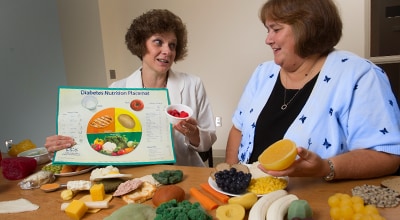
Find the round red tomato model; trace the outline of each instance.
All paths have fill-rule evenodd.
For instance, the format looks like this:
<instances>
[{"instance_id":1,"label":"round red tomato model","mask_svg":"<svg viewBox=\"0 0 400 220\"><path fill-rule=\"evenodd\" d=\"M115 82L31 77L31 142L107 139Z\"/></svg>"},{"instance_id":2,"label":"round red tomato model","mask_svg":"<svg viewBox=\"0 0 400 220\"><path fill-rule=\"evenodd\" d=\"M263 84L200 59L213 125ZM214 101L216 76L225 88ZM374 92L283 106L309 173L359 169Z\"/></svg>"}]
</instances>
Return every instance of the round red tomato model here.
<instances>
[{"instance_id":1,"label":"round red tomato model","mask_svg":"<svg viewBox=\"0 0 400 220\"><path fill-rule=\"evenodd\" d=\"M140 111L144 108L144 104L142 100L136 99L134 100L132 100L130 104L131 109L133 109L135 111Z\"/></svg>"}]
</instances>

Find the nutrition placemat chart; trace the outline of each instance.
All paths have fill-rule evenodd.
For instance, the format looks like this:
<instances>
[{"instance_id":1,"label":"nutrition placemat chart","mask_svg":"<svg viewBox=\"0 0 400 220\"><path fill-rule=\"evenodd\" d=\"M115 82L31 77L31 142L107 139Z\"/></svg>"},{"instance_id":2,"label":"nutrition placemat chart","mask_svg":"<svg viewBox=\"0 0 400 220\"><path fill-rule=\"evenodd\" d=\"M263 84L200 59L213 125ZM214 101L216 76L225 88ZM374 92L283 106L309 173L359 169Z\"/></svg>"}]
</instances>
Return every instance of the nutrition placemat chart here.
<instances>
[{"instance_id":1,"label":"nutrition placemat chart","mask_svg":"<svg viewBox=\"0 0 400 220\"><path fill-rule=\"evenodd\" d=\"M57 129L57 134L73 137L76 143L73 147L55 152L53 159L53 164L122 165L174 163L175 159L172 132L172 128L165 113L165 109L170 103L167 89L130 89L71 87L59 87L58 92Z\"/></svg>"}]
</instances>

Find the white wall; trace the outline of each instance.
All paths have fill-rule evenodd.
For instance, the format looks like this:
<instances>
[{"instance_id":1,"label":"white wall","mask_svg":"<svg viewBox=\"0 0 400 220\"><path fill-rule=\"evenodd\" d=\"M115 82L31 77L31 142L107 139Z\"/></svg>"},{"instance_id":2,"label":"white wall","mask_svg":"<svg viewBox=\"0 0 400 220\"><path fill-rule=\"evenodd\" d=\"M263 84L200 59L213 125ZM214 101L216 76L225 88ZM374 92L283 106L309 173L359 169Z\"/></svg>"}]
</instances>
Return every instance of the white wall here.
<instances>
[{"instance_id":1,"label":"white wall","mask_svg":"<svg viewBox=\"0 0 400 220\"><path fill-rule=\"evenodd\" d=\"M217 0L190 1L184 0L151 0L143 1L121 0L117 1L99 0L99 6L105 58L106 71L112 69L116 70L118 79L125 77L132 73L140 64L139 60L130 54L124 43L124 36L133 18L152 8L166 8L177 14L186 23L189 34L189 56L172 67L177 70L186 72L200 76L205 84L215 115L222 117L222 127L217 127L217 133L218 139L214 147L216 155L223 155L229 131L232 125L231 118L233 112L239 99L245 84L256 66L262 61L274 59L270 50L264 43L266 31L258 17L258 10L266 0ZM344 23L343 37L337 48L349 50L363 56L365 55L365 38L366 28L364 15L366 0L336 0L341 12ZM109 78L108 85L112 82Z\"/></svg>"},{"instance_id":2,"label":"white wall","mask_svg":"<svg viewBox=\"0 0 400 220\"><path fill-rule=\"evenodd\" d=\"M231 116L245 84L256 65L262 61L272 59L272 54L264 43L265 31L257 16L259 8L264 0L208 0L198 1L176 0L84 0L46 0L36 1L16 0L10 1L0 0L0 56L1 76L0 96L1 106L0 147L9 138L18 141L29 137L39 146L43 146L46 135L55 134L55 123L57 92L57 86L64 85L107 86L112 82L107 78L109 69L116 69L118 78L128 76L139 64L138 60L127 51L124 44L124 35L132 19L151 8L167 8L182 17L189 31L189 56L183 61L176 64L175 69L198 75L203 79L216 116L222 116L223 126L217 129L218 140L214 147L216 154L223 154L228 133L231 126ZM336 0L340 6L344 23L344 36L337 48L349 50L363 56L366 52L366 22L364 11L369 0Z\"/></svg>"},{"instance_id":3,"label":"white wall","mask_svg":"<svg viewBox=\"0 0 400 220\"><path fill-rule=\"evenodd\" d=\"M83 1L79 0L58 0L58 10L60 19L61 35L63 40L62 43L68 85L73 86L80 86L103 87L107 85L107 82L105 74L105 66L103 46L103 40L101 32L98 3L97 0L87 0Z\"/></svg>"}]
</instances>

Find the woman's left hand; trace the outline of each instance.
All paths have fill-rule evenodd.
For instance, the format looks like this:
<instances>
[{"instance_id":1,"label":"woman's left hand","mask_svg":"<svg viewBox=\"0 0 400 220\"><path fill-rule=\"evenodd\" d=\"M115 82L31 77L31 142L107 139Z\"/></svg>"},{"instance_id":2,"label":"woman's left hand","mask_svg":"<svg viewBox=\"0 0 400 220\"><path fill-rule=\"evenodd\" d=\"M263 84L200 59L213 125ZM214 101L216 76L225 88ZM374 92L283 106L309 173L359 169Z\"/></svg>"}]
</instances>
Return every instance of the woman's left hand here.
<instances>
[{"instance_id":1,"label":"woman's left hand","mask_svg":"<svg viewBox=\"0 0 400 220\"><path fill-rule=\"evenodd\" d=\"M326 165L324 160L318 155L313 152L306 149L302 147L298 147L297 150L298 157L291 166L284 170L278 171L267 170L260 165L258 167L264 172L273 176L280 176L303 177L321 177L325 176L324 172L324 168Z\"/></svg>"},{"instance_id":2,"label":"woman's left hand","mask_svg":"<svg viewBox=\"0 0 400 220\"><path fill-rule=\"evenodd\" d=\"M192 118L187 118L189 119L183 120L173 126L173 128L180 132L181 133L185 136L189 138L190 143L195 146L198 146L200 142L199 131L197 124L198 124L196 120Z\"/></svg>"}]
</instances>

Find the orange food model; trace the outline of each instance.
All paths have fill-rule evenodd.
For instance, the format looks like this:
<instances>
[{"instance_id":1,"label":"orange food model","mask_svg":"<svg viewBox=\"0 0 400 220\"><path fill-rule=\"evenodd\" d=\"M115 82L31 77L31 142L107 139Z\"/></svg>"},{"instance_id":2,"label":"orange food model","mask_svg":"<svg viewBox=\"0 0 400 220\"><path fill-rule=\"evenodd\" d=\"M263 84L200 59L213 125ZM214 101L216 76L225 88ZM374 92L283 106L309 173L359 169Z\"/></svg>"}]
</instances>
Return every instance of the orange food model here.
<instances>
[{"instance_id":1,"label":"orange food model","mask_svg":"<svg viewBox=\"0 0 400 220\"><path fill-rule=\"evenodd\" d=\"M284 139L279 141L278 141L271 145L266 149L264 151L258 158L259 163L266 169L269 170L283 170L287 168L294 162L297 155L297 149L296 144L292 141L288 139Z\"/></svg>"},{"instance_id":2,"label":"orange food model","mask_svg":"<svg viewBox=\"0 0 400 220\"><path fill-rule=\"evenodd\" d=\"M190 190L190 194L201 204L203 208L210 211L217 208L219 205L214 201L210 198L202 193L197 189L193 187L191 187Z\"/></svg>"},{"instance_id":3,"label":"orange food model","mask_svg":"<svg viewBox=\"0 0 400 220\"><path fill-rule=\"evenodd\" d=\"M61 170L60 173L66 173L75 172L75 170L77 166L73 165L63 165Z\"/></svg>"},{"instance_id":4,"label":"orange food model","mask_svg":"<svg viewBox=\"0 0 400 220\"><path fill-rule=\"evenodd\" d=\"M44 184L40 186L40 190L41 189L44 191L49 191L47 192L53 191L59 188L60 188L60 184L56 183L47 183L49 184Z\"/></svg>"},{"instance_id":5,"label":"orange food model","mask_svg":"<svg viewBox=\"0 0 400 220\"><path fill-rule=\"evenodd\" d=\"M83 201L77 200L73 200L67 207L65 210L65 213L71 218L75 220L79 220L84 216L88 209L88 208Z\"/></svg>"},{"instance_id":6,"label":"orange food model","mask_svg":"<svg viewBox=\"0 0 400 220\"><path fill-rule=\"evenodd\" d=\"M214 190L208 183L204 183L200 184L201 188L210 194L215 198L220 201L224 203L227 203L230 197L224 194Z\"/></svg>"}]
</instances>

